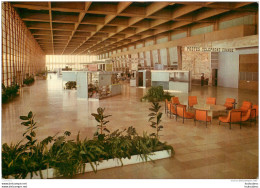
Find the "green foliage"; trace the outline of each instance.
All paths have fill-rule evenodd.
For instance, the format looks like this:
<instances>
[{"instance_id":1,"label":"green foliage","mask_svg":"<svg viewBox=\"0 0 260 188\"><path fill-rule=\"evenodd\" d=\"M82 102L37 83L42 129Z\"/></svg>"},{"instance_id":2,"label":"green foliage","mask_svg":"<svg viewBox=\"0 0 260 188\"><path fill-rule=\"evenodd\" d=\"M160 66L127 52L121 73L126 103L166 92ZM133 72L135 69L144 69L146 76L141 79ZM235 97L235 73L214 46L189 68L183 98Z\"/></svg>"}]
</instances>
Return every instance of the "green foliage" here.
<instances>
[{"instance_id":1,"label":"green foliage","mask_svg":"<svg viewBox=\"0 0 260 188\"><path fill-rule=\"evenodd\" d=\"M37 142L36 131L37 128L33 113L29 112L27 116L20 116L21 121L22 119L21 125L25 126L26 130L23 134L24 139L16 144L7 145L5 142L2 146L2 173L4 178L8 178L8 175L12 175L16 178L25 178L29 173L31 178L35 174L41 173L39 174L42 179L42 170L49 168L55 168L58 176L71 177L76 174L85 171L85 163L90 163L91 166L94 172L97 172L97 167L98 163L108 159L117 158L122 162L122 158L131 158L131 155L139 155L143 160L147 161L152 152L158 151L166 149L171 149L173 154L173 148L165 143L160 142L157 137L150 136L145 133L141 136L138 135L134 127L130 127L122 131L117 130L106 135L101 133L93 139L88 139L80 140L79 132L75 141L67 138L72 134L66 130L62 136L49 136L40 142ZM109 122L104 119L111 115L104 115L104 109L98 107L97 112L99 113L93 115L99 123L98 129L105 130L105 128L100 124L104 125Z\"/></svg>"},{"instance_id":2,"label":"green foliage","mask_svg":"<svg viewBox=\"0 0 260 188\"><path fill-rule=\"evenodd\" d=\"M27 116L20 116L20 119L24 121L20 124L28 128L26 130L23 134L24 137L28 140L26 144L26 148L27 146L31 151L32 152L34 145L35 144L37 140L35 139L36 135L35 130L37 128L36 123L38 123L34 121L34 114L30 111Z\"/></svg>"},{"instance_id":3,"label":"green foliage","mask_svg":"<svg viewBox=\"0 0 260 188\"><path fill-rule=\"evenodd\" d=\"M34 83L35 80L33 75L29 76L26 76L28 77L23 80L23 84L28 85L32 85L30 84Z\"/></svg>"},{"instance_id":4,"label":"green foliage","mask_svg":"<svg viewBox=\"0 0 260 188\"><path fill-rule=\"evenodd\" d=\"M170 100L171 96L172 97L168 92L164 92L162 86L153 86L147 91L146 95L141 98L141 102L143 100L148 100L149 102L153 102L162 101L166 99Z\"/></svg>"},{"instance_id":5,"label":"green foliage","mask_svg":"<svg viewBox=\"0 0 260 188\"><path fill-rule=\"evenodd\" d=\"M15 178L25 178L29 173L31 177L36 174L40 171L40 175L42 178L41 170L46 169L47 159L48 159L46 154L48 150L47 146L53 139L53 137L48 137L41 142L36 144L37 139L36 138L36 123L34 120L34 114L30 111L27 116L20 116L20 119L24 121L20 124L26 127L26 131L23 133L24 139L14 145L12 143L9 147L5 142L2 147L2 159L3 167L2 174L3 172L3 177L7 177L9 175L14 175ZM24 144L20 144L25 140L26 141Z\"/></svg>"},{"instance_id":6,"label":"green foliage","mask_svg":"<svg viewBox=\"0 0 260 188\"><path fill-rule=\"evenodd\" d=\"M98 138L100 138L104 137L104 133L103 135L104 131L105 131L109 133L110 132L106 127L105 125L110 121L106 120L105 119L107 118L111 116L112 115L104 115L105 108L103 108L99 107L97 110L97 114L93 113L91 115L95 117L95 119L99 124L97 126L97 131L95 135L98 136L100 137Z\"/></svg>"},{"instance_id":7,"label":"green foliage","mask_svg":"<svg viewBox=\"0 0 260 188\"><path fill-rule=\"evenodd\" d=\"M88 93L89 97L92 97L94 93L98 93L99 89L98 87L92 84L89 84L88 87Z\"/></svg>"},{"instance_id":8,"label":"green foliage","mask_svg":"<svg viewBox=\"0 0 260 188\"><path fill-rule=\"evenodd\" d=\"M48 72L49 71L44 71L46 70L42 71L38 71L40 72L36 73L36 76L47 76Z\"/></svg>"},{"instance_id":9,"label":"green foliage","mask_svg":"<svg viewBox=\"0 0 260 188\"><path fill-rule=\"evenodd\" d=\"M75 88L76 90L76 82L74 81L68 81L65 85L66 89L71 89Z\"/></svg>"},{"instance_id":10,"label":"green foliage","mask_svg":"<svg viewBox=\"0 0 260 188\"><path fill-rule=\"evenodd\" d=\"M159 136L159 132L163 127L164 126L160 125L161 122L162 112L159 112L159 111L161 107L158 102L152 102L152 107L148 109L152 112L148 115L150 117L148 121L152 124L149 125L153 128L156 129L156 132L151 134L151 136L155 136L158 140Z\"/></svg>"},{"instance_id":11,"label":"green foliage","mask_svg":"<svg viewBox=\"0 0 260 188\"><path fill-rule=\"evenodd\" d=\"M17 96L17 93L20 87L18 84L14 83L12 83L12 85L8 87L4 87L6 86L2 83L2 103L6 103L9 99L11 99L16 96Z\"/></svg>"}]
</instances>

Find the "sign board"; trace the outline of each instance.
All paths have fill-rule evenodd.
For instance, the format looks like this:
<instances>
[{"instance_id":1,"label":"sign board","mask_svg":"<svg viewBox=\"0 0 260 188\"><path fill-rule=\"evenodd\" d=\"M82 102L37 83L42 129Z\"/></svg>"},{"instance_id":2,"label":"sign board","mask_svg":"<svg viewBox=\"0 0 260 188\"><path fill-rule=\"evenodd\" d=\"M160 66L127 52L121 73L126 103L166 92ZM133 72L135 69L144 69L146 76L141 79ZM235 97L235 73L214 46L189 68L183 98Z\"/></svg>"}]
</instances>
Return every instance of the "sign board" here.
<instances>
[{"instance_id":1,"label":"sign board","mask_svg":"<svg viewBox=\"0 0 260 188\"><path fill-rule=\"evenodd\" d=\"M97 71L98 69L98 65L96 64L89 64L91 65L87 65L88 71Z\"/></svg>"},{"instance_id":2,"label":"sign board","mask_svg":"<svg viewBox=\"0 0 260 188\"><path fill-rule=\"evenodd\" d=\"M108 71L112 71L112 66L113 68L112 64L105 64L105 70Z\"/></svg>"},{"instance_id":3,"label":"sign board","mask_svg":"<svg viewBox=\"0 0 260 188\"><path fill-rule=\"evenodd\" d=\"M205 47L201 47L192 46L188 47L185 47L184 50L186 51L190 51L205 52L234 52L237 50L234 48L221 48Z\"/></svg>"}]
</instances>

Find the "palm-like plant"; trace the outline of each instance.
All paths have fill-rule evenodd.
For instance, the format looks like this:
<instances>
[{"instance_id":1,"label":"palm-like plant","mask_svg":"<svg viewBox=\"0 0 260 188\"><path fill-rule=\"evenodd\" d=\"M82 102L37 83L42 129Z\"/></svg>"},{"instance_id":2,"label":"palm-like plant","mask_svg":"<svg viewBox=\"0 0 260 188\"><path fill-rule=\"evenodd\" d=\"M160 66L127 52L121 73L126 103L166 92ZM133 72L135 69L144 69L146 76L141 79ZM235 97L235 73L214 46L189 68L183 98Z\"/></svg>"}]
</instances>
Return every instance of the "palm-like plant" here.
<instances>
[{"instance_id":1,"label":"palm-like plant","mask_svg":"<svg viewBox=\"0 0 260 188\"><path fill-rule=\"evenodd\" d=\"M148 115L150 117L148 121L152 123L150 125L151 127L156 129L156 132L151 134L151 136L155 136L158 140L159 138L159 132L163 127L164 126L160 125L161 122L162 112L159 112L159 111L161 107L158 102L152 102L152 107L148 109L152 112Z\"/></svg>"}]
</instances>

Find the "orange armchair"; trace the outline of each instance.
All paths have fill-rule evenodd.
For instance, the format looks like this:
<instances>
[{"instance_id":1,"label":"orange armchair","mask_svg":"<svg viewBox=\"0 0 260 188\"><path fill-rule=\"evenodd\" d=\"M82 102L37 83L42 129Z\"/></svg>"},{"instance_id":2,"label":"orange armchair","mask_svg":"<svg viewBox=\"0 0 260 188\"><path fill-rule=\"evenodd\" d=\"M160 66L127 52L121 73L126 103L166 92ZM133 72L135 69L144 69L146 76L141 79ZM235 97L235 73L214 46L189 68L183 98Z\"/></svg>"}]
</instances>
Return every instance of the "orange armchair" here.
<instances>
[{"instance_id":1,"label":"orange armchair","mask_svg":"<svg viewBox=\"0 0 260 188\"><path fill-rule=\"evenodd\" d=\"M168 117L168 113L170 110L171 106L171 102L166 99L165 100L165 112L167 115Z\"/></svg>"},{"instance_id":2,"label":"orange armchair","mask_svg":"<svg viewBox=\"0 0 260 188\"><path fill-rule=\"evenodd\" d=\"M212 97L208 97L206 100L206 104L209 104L216 105L216 98Z\"/></svg>"},{"instance_id":3,"label":"orange armchair","mask_svg":"<svg viewBox=\"0 0 260 188\"><path fill-rule=\"evenodd\" d=\"M240 125L240 129L241 129L242 113L241 111L233 110L232 110L230 111L229 112L228 116L223 116L219 117L219 124L220 126L220 122L227 123L229 123L230 127L231 130L231 124L234 123L239 123Z\"/></svg>"},{"instance_id":4,"label":"orange armchair","mask_svg":"<svg viewBox=\"0 0 260 188\"><path fill-rule=\"evenodd\" d=\"M252 103L248 101L243 101L242 105L239 109L243 111L246 111L250 109L251 107L252 109Z\"/></svg>"},{"instance_id":5,"label":"orange armchair","mask_svg":"<svg viewBox=\"0 0 260 188\"><path fill-rule=\"evenodd\" d=\"M176 105L172 104L171 102L166 99L165 102L165 112L168 117L168 112L170 115L170 119L172 114L175 115L176 115Z\"/></svg>"},{"instance_id":6,"label":"orange armchair","mask_svg":"<svg viewBox=\"0 0 260 188\"><path fill-rule=\"evenodd\" d=\"M176 122L177 120L177 116L182 117L183 121L184 124L184 119L190 119L194 118L194 114L190 112L187 112L186 110L186 106L182 105L177 105L176 110L177 114L176 115Z\"/></svg>"},{"instance_id":7,"label":"orange armchair","mask_svg":"<svg viewBox=\"0 0 260 188\"><path fill-rule=\"evenodd\" d=\"M226 110L230 110L235 109L235 105L236 103L235 99L231 98L227 98L224 105L226 108Z\"/></svg>"},{"instance_id":8,"label":"orange armchair","mask_svg":"<svg viewBox=\"0 0 260 188\"><path fill-rule=\"evenodd\" d=\"M251 120L255 121L255 125L257 120L258 114L258 105L253 105L251 110L250 119Z\"/></svg>"},{"instance_id":9,"label":"orange armchair","mask_svg":"<svg viewBox=\"0 0 260 188\"><path fill-rule=\"evenodd\" d=\"M188 105L189 107L193 107L194 105L198 104L197 100L197 96L189 96L188 99Z\"/></svg>"},{"instance_id":10,"label":"orange armchair","mask_svg":"<svg viewBox=\"0 0 260 188\"><path fill-rule=\"evenodd\" d=\"M180 104L179 99L178 97L171 97L171 100L172 104L179 105Z\"/></svg>"},{"instance_id":11,"label":"orange armchair","mask_svg":"<svg viewBox=\"0 0 260 188\"><path fill-rule=\"evenodd\" d=\"M256 115L256 109L252 109L254 108L250 109L245 113L243 114L242 112L242 120L241 121L243 122L250 121L250 125L251 124L251 120L254 120L256 124L256 117L255 119Z\"/></svg>"},{"instance_id":12,"label":"orange armchair","mask_svg":"<svg viewBox=\"0 0 260 188\"><path fill-rule=\"evenodd\" d=\"M258 105L253 105L252 108L253 109L257 110L256 111L255 117L256 115L258 118Z\"/></svg>"},{"instance_id":13,"label":"orange armchair","mask_svg":"<svg viewBox=\"0 0 260 188\"><path fill-rule=\"evenodd\" d=\"M252 108L252 103L248 101L243 101L242 105L238 110L242 111L243 114L245 114L248 110Z\"/></svg>"},{"instance_id":14,"label":"orange armchair","mask_svg":"<svg viewBox=\"0 0 260 188\"><path fill-rule=\"evenodd\" d=\"M195 115L194 120L196 126L196 121L202 121L206 122L206 128L207 126L207 122L210 122L211 124L211 118L212 117L208 116L208 111L206 110L200 110L196 109L195 111Z\"/></svg>"}]
</instances>

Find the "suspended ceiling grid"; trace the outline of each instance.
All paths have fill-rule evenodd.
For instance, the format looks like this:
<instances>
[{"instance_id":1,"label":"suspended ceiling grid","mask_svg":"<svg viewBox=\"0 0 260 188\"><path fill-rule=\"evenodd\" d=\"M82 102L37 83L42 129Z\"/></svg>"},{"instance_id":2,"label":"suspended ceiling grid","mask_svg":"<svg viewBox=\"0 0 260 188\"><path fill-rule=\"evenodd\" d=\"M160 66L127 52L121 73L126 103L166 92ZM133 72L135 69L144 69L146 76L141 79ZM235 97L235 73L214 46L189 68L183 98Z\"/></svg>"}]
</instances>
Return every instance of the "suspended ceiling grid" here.
<instances>
[{"instance_id":1,"label":"suspended ceiling grid","mask_svg":"<svg viewBox=\"0 0 260 188\"><path fill-rule=\"evenodd\" d=\"M236 12L241 13L258 11L258 4L254 2L11 2L12 6L15 7L19 15L26 25L45 53L49 55L71 55L100 54L138 42L144 39L164 33L182 30L186 31L189 26L200 23L215 23L220 16L230 14Z\"/></svg>"}]
</instances>

